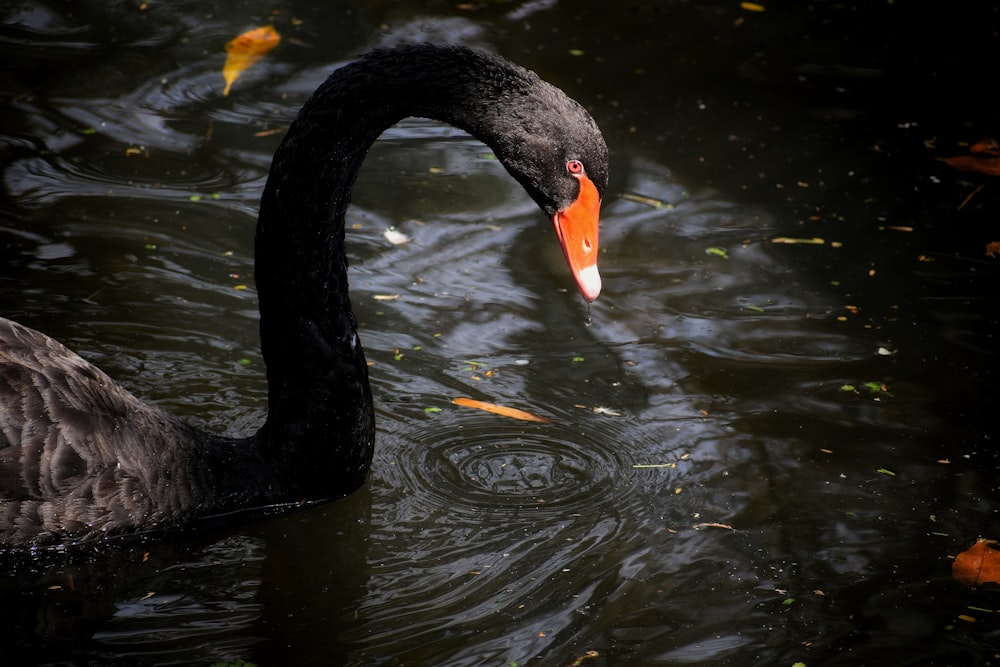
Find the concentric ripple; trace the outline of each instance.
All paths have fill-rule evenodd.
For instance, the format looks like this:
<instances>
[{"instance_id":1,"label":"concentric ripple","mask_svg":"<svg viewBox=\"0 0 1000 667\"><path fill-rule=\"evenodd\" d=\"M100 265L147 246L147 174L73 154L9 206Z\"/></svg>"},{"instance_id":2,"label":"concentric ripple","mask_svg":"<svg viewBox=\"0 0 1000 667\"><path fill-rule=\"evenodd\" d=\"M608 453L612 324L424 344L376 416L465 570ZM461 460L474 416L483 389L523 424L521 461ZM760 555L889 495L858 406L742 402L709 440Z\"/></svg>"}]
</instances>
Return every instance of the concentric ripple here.
<instances>
[{"instance_id":1,"label":"concentric ripple","mask_svg":"<svg viewBox=\"0 0 1000 667\"><path fill-rule=\"evenodd\" d=\"M596 431L583 432L578 427L559 424L547 424L525 428L499 426L495 423L484 422L457 428L452 424L429 424L412 435L413 451L409 453L410 464L399 472L408 476L404 483L418 493L429 493L427 501L439 506L451 506L452 510L481 511L484 506L499 507L514 511L528 507L548 509L562 513L577 511L593 503L596 497L608 494L619 472L628 468L612 446L614 440Z\"/></svg>"}]
</instances>

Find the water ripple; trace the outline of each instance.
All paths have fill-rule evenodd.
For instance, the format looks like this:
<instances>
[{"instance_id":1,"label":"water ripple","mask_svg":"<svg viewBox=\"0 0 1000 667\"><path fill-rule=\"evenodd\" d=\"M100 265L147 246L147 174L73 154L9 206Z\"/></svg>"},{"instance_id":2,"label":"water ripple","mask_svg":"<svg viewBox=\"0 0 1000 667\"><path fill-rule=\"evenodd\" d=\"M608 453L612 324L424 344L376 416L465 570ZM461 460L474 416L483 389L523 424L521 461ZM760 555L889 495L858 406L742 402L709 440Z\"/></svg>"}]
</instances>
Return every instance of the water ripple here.
<instances>
[{"instance_id":1,"label":"water ripple","mask_svg":"<svg viewBox=\"0 0 1000 667\"><path fill-rule=\"evenodd\" d=\"M427 501L440 506L448 506L455 517L476 518L485 504L507 514L516 514L530 508L543 513L564 514L583 511L598 498L610 493L616 472L624 467L622 457L608 445L610 441L599 438L588 438L577 430L566 426L551 424L525 429L500 429L487 418L478 423L457 428L452 424L431 424L414 432L412 438L425 444L415 453L409 483L428 492Z\"/></svg>"}]
</instances>

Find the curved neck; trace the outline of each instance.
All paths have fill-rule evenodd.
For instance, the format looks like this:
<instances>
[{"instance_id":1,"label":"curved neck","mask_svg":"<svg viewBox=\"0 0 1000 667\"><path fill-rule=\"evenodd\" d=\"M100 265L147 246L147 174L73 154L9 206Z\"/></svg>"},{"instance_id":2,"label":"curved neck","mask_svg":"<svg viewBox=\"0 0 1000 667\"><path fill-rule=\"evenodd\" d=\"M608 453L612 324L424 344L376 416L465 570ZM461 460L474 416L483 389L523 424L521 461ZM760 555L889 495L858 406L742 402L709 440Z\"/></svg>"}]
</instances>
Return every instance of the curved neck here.
<instances>
[{"instance_id":1,"label":"curved neck","mask_svg":"<svg viewBox=\"0 0 1000 667\"><path fill-rule=\"evenodd\" d=\"M442 57L442 50L415 49L407 59L378 51L333 73L301 110L276 153L261 202L256 239L256 277L261 313L261 338L269 385L268 419L257 436L267 458L275 461L275 470L295 473L282 483L289 493L312 497L326 493L342 495L362 484L372 456L374 421L366 364L348 294L347 262L344 251L345 215L354 181L369 147L383 131L408 115L434 118L464 129L491 146L499 155L523 148L501 138L497 128L511 111L511 99L522 99L521 114L528 87L541 82L527 72L493 69L496 77L483 79L483 62L469 63L468 58L485 58L467 51L451 52L447 64L428 62ZM308 467L281 464L298 460Z\"/></svg>"}]
</instances>

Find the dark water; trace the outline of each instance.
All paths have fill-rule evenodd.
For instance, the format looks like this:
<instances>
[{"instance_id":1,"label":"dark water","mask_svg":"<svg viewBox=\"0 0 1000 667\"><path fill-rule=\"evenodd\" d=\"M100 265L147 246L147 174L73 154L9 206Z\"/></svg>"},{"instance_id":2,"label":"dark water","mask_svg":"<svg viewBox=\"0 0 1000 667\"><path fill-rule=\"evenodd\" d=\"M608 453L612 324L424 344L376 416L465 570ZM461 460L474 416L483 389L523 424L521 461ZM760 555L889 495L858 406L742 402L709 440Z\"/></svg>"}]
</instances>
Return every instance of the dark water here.
<instances>
[{"instance_id":1,"label":"dark water","mask_svg":"<svg viewBox=\"0 0 1000 667\"><path fill-rule=\"evenodd\" d=\"M789 3L754 13L734 3L538 3L25 3L1 9L0 313L53 335L97 363L139 395L210 429L247 434L263 419L265 388L257 346L251 247L256 203L280 130L330 70L371 46L413 40L464 42L495 50L541 73L592 109L611 146L613 175L601 226L603 295L588 311L574 290L547 223L481 144L449 128L413 119L393 128L372 151L358 183L349 231L354 299L372 369L380 433L373 475L364 490L338 503L242 526L77 554L4 561L0 606L2 664L119 664L570 665L997 664L1000 598L952 583L949 559L981 536L998 538L996 430L998 269L984 244L1000 239L997 184L936 161L998 131L992 97L996 10L890 4ZM283 35L282 45L221 96L223 45L241 31L271 20ZM535 426L453 406L458 395L536 411L556 421ZM413 240L394 247L382 235L393 225Z\"/></svg>"}]
</instances>

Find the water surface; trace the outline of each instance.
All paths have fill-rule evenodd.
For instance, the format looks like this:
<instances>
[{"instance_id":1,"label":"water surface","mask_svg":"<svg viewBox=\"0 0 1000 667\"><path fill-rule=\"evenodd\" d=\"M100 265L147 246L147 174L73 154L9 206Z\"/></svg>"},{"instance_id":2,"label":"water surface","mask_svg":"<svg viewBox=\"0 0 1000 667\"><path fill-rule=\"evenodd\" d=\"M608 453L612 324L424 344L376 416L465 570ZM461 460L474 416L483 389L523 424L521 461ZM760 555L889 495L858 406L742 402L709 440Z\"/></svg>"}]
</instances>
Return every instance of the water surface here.
<instances>
[{"instance_id":1,"label":"water surface","mask_svg":"<svg viewBox=\"0 0 1000 667\"><path fill-rule=\"evenodd\" d=\"M995 236L995 183L960 205L984 178L952 171L937 160L997 131L977 92L975 66L997 47L995 34L923 41L905 22L947 35L977 35L995 15L921 15L905 8L821 3L751 13L732 3L669 2L619 7L574 2L322 4L190 3L39 3L3 10L0 313L59 338L143 397L206 428L232 434L252 433L266 410L252 262L256 203L282 129L328 72L371 46L418 40L462 42L494 50L536 70L591 108L612 150L612 183L604 202L601 244L605 291L589 310L576 293L548 224L482 144L437 123L411 119L388 131L366 160L348 220L353 298L369 359L379 428L374 470L365 489L342 501L265 521L88 552L9 561L2 582L3 658L23 664L188 664L499 665L810 664L990 664L998 643L992 592L963 589L950 580L950 557L981 536L997 537L995 440L997 267L983 249ZM284 42L222 97L223 44L239 32L270 20ZM553 422L530 425L452 405L460 395L539 412ZM393 246L383 235L392 226L412 242Z\"/></svg>"}]
</instances>

